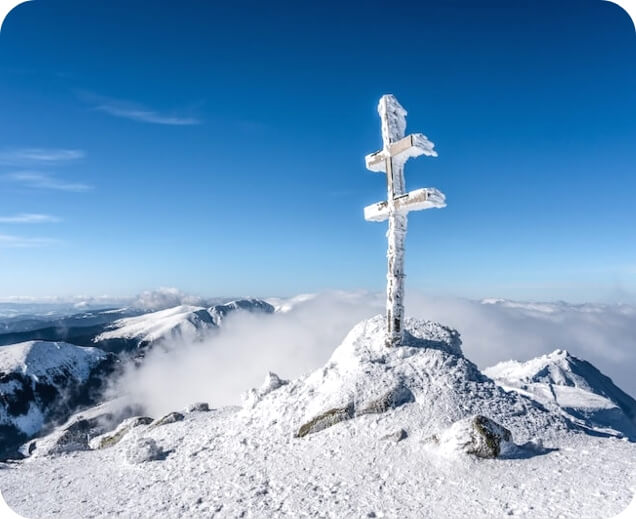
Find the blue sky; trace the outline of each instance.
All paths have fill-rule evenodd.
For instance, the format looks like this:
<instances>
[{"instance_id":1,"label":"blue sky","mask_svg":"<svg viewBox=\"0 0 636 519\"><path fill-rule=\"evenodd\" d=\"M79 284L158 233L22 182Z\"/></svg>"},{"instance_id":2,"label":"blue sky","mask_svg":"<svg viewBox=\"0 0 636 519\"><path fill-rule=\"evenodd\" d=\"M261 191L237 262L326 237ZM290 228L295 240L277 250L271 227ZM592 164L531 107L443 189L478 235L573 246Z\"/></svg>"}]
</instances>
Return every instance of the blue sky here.
<instances>
[{"instance_id":1,"label":"blue sky","mask_svg":"<svg viewBox=\"0 0 636 519\"><path fill-rule=\"evenodd\" d=\"M328 289L383 290L385 278L385 225L363 221L362 208L385 197L385 178L364 169L364 155L381 147L376 102L383 93L394 93L409 112L407 131L424 132L436 145L440 157L411 160L405 169L408 189L435 186L447 194L448 208L411 214L407 239L407 289L472 297L621 301L636 300L636 38L629 16L609 2L419 2L357 6L346 3L255 3L103 1L80 2L35 0L15 8L0 32L0 297L85 294L121 296L164 285L203 295L283 295Z\"/></svg>"}]
</instances>

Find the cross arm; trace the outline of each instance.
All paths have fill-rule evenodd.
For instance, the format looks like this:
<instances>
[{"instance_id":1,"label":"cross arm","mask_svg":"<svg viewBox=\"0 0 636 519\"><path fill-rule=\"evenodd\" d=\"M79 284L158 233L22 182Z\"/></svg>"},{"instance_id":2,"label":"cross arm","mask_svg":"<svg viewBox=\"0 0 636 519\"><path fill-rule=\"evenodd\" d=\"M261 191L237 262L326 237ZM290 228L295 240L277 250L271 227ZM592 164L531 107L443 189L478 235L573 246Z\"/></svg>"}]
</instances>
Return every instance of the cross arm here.
<instances>
[{"instance_id":1,"label":"cross arm","mask_svg":"<svg viewBox=\"0 0 636 519\"><path fill-rule=\"evenodd\" d=\"M377 172L386 172L386 158L393 158L405 162L410 158L422 155L437 157L437 153L434 149L434 144L424 135L420 133L416 133L407 136L391 144L388 154L383 150L367 155L365 159L367 169Z\"/></svg>"},{"instance_id":2,"label":"cross arm","mask_svg":"<svg viewBox=\"0 0 636 519\"><path fill-rule=\"evenodd\" d=\"M445 195L435 188L421 188L395 198L394 203L395 211L399 213L405 214L411 211L446 207ZM388 201L383 201L371 205L364 208L364 214L365 220L369 221L380 222L386 220L390 213Z\"/></svg>"}]
</instances>

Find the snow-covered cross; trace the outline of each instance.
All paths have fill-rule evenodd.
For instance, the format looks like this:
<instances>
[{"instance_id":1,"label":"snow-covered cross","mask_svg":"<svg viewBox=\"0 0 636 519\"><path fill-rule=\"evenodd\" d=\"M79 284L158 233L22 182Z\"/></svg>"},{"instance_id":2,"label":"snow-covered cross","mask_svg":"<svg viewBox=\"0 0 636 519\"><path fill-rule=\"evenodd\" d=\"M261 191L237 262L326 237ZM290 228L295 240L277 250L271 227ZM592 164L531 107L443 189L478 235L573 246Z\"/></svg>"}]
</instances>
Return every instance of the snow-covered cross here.
<instances>
[{"instance_id":1,"label":"snow-covered cross","mask_svg":"<svg viewBox=\"0 0 636 519\"><path fill-rule=\"evenodd\" d=\"M409 158L424 155L435 157L434 145L425 135L418 133L405 136L407 112L391 94L382 96L379 102L378 109L381 120L383 146L381 150L366 156L366 166L370 171L386 173L388 189L387 200L364 207L365 220L378 222L388 219L390 224L387 233L388 244L387 257L388 261L386 310L387 314L386 346L398 346L402 338L404 279L404 247L407 224L407 213L410 211L445 207L445 196L436 188L422 188L407 193L405 189L404 164Z\"/></svg>"}]
</instances>

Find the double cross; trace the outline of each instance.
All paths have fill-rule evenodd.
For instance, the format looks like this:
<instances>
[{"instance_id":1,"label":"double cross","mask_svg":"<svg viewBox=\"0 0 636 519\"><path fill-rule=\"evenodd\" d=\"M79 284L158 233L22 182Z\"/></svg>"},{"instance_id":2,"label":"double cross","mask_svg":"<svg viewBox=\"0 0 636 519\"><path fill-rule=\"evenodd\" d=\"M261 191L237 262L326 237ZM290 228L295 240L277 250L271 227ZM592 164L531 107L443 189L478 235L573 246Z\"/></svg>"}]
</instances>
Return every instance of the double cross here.
<instances>
[{"instance_id":1,"label":"double cross","mask_svg":"<svg viewBox=\"0 0 636 519\"><path fill-rule=\"evenodd\" d=\"M407 223L407 213L411 211L445 207L445 196L436 188L424 188L406 192L404 174L404 165L408 159L422 155L437 157L434 145L425 135L418 133L405 136L407 112L391 94L382 96L377 109L381 119L383 149L366 156L366 166L370 171L387 173L387 200L373 204L364 208L365 220L379 222L389 219L389 226L387 234L388 244L387 257L388 263L386 301L387 324L385 341L387 346L398 346L402 339L404 311L403 303L404 287L404 247Z\"/></svg>"}]
</instances>

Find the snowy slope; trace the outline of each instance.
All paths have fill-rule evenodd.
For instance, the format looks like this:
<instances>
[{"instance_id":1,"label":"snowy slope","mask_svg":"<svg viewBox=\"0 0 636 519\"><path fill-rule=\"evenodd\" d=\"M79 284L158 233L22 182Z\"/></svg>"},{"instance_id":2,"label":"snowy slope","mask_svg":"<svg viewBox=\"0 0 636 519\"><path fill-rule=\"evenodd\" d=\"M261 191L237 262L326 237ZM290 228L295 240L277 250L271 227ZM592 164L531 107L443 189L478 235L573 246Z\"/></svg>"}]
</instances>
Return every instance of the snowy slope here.
<instances>
[{"instance_id":1,"label":"snowy slope","mask_svg":"<svg viewBox=\"0 0 636 519\"><path fill-rule=\"evenodd\" d=\"M613 383L611 379L603 374L589 362L576 358L564 350L556 350L551 353L525 362L507 361L486 369L485 373L503 387L531 397L547 406L561 410L574 422L605 434L624 434L636 440L636 401Z\"/></svg>"},{"instance_id":2,"label":"snowy slope","mask_svg":"<svg viewBox=\"0 0 636 519\"><path fill-rule=\"evenodd\" d=\"M112 328L96 336L93 341L98 344L105 341L132 339L136 340L138 345L142 347L160 341L172 340L174 341L193 342L203 339L210 331L220 326L222 321L228 314L238 310L254 312L270 313L274 311L273 307L266 302L256 299L243 299L207 308L188 305L181 305L171 308L134 317L125 318L115 321Z\"/></svg>"},{"instance_id":3,"label":"snowy slope","mask_svg":"<svg viewBox=\"0 0 636 519\"><path fill-rule=\"evenodd\" d=\"M628 505L634 485L634 444L615 438L597 438L572 427L564 416L517 393L503 391L463 356L457 332L427 321L407 320L407 345L390 350L383 348L383 317L377 317L356 325L323 368L291 382L269 373L262 387L247 392L244 407L178 413L152 423L144 422L117 436L107 448L33 457L16 464L1 466L0 488L10 507L27 517L160 517L433 517L458 518L515 516L539 518L610 518ZM446 436L459 419L481 413L510 428L516 448L500 459L482 459L437 447L431 435ZM333 408L340 410L340 421L299 437L302 427Z\"/></svg>"},{"instance_id":4,"label":"snowy slope","mask_svg":"<svg viewBox=\"0 0 636 519\"><path fill-rule=\"evenodd\" d=\"M475 414L483 414L518 432L520 439L527 441L540 431L552 426L555 430L566 430L567 423L547 412L530 399L504 391L491 380L480 373L476 366L462 355L459 335L453 330L432 322L407 319L406 326L408 333L402 347L388 349L383 345L384 317L378 316L355 326L323 368L306 377L283 386L270 396L264 396L249 412L252 417L267 422L274 416L291 430L296 430L314 417L332 409L343 409L350 405L356 415L386 395L404 393L406 402L403 408L396 409L396 414L404 413L421 434L433 434L462 418Z\"/></svg>"},{"instance_id":5,"label":"snowy slope","mask_svg":"<svg viewBox=\"0 0 636 519\"><path fill-rule=\"evenodd\" d=\"M88 403L90 399L88 394L89 386L98 384L99 380L90 380L97 373L109 369L113 362L112 356L96 348L84 348L61 342L31 341L0 348L0 455L14 447L16 442L37 433L49 419L61 417L75 402L84 401Z\"/></svg>"}]
</instances>

